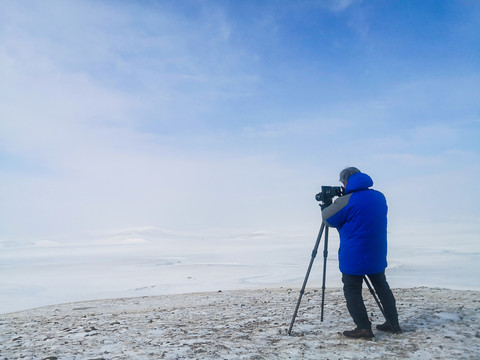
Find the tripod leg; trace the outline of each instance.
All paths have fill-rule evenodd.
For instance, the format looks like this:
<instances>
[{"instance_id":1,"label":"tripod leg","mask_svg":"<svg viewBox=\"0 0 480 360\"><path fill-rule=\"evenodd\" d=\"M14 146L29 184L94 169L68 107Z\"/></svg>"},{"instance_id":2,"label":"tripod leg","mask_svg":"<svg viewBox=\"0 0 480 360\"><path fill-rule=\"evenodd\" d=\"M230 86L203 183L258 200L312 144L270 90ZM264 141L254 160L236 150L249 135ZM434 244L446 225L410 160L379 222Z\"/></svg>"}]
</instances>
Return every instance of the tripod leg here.
<instances>
[{"instance_id":1,"label":"tripod leg","mask_svg":"<svg viewBox=\"0 0 480 360\"><path fill-rule=\"evenodd\" d=\"M374 298L384 317L386 321L388 326L391 328L393 333L395 334L396 331L395 330L389 319L388 319L384 310L383 307L378 299L374 290L372 286L368 280L366 275L363 278L368 287L370 292Z\"/></svg>"},{"instance_id":2,"label":"tripod leg","mask_svg":"<svg viewBox=\"0 0 480 360\"><path fill-rule=\"evenodd\" d=\"M298 311L306 286L313 264L315 258L317 254L318 249L325 226L326 225L322 222L321 228L320 228L314 248L312 252L310 263L308 268L298 300L296 306L291 322L290 327L289 325L288 335L291 335L291 333Z\"/></svg>"},{"instance_id":3,"label":"tripod leg","mask_svg":"<svg viewBox=\"0 0 480 360\"><path fill-rule=\"evenodd\" d=\"M324 245L324 250L323 257L324 255L323 271L322 292L321 313L321 322L323 322L324 312L324 307L325 291L326 273L326 269L328 253L328 225L325 230Z\"/></svg>"}]
</instances>

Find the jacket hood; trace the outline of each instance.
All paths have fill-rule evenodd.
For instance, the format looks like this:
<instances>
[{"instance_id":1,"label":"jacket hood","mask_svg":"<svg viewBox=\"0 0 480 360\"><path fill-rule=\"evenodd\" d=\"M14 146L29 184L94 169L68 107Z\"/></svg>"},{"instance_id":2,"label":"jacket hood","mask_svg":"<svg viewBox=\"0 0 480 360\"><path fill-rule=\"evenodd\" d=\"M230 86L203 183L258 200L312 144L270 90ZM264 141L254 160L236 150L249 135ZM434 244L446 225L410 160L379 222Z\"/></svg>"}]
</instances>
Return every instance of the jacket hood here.
<instances>
[{"instance_id":1,"label":"jacket hood","mask_svg":"<svg viewBox=\"0 0 480 360\"><path fill-rule=\"evenodd\" d=\"M364 173L355 173L350 176L347 182L347 185L345 191L346 194L356 191L360 190L364 190L367 189L373 185L373 181L370 176Z\"/></svg>"}]
</instances>

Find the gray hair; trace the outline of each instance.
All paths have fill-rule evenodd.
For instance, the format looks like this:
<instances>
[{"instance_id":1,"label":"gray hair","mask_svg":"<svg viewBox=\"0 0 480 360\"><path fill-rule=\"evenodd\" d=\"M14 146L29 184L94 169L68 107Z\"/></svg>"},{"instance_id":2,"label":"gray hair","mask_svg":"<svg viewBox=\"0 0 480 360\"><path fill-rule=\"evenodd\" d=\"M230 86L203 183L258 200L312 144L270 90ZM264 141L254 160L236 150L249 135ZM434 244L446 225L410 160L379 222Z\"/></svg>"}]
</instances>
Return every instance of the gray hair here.
<instances>
[{"instance_id":1,"label":"gray hair","mask_svg":"<svg viewBox=\"0 0 480 360\"><path fill-rule=\"evenodd\" d=\"M356 173L359 173L360 171L358 168L354 167L348 167L341 171L339 177L341 182L345 184L348 180L350 176Z\"/></svg>"}]
</instances>

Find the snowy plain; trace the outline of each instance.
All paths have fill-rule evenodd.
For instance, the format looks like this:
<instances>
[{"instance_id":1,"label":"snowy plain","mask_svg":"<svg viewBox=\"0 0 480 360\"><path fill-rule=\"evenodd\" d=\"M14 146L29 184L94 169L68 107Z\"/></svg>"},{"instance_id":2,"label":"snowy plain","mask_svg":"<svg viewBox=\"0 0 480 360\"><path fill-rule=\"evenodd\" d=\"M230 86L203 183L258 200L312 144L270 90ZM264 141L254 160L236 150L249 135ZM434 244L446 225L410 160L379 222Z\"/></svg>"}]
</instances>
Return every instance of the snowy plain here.
<instances>
[{"instance_id":1,"label":"snowy plain","mask_svg":"<svg viewBox=\"0 0 480 360\"><path fill-rule=\"evenodd\" d=\"M136 229L130 229L76 241L60 239L30 239L14 242L0 241L0 313L12 312L61 303L97 299L243 289L253 289L284 286L301 287L319 229L312 229L311 234L274 233L265 231L235 232L209 231L204 234L179 233L151 227ZM410 233L402 232L389 234L389 264L387 275L391 288L403 288L424 286L471 290L480 290L480 248L477 228L467 229L466 233L448 232L452 227L447 224L429 232L422 233L420 229L412 228ZM329 231L326 287L338 287L342 286L338 265L337 253L339 240L336 231ZM323 238L307 286L321 286L324 238Z\"/></svg>"},{"instance_id":2,"label":"snowy plain","mask_svg":"<svg viewBox=\"0 0 480 360\"><path fill-rule=\"evenodd\" d=\"M476 227L461 234L447 231L448 225L432 237L412 227L411 233L390 233L388 280L396 295L404 334L394 335L375 331L376 341L353 341L343 337L340 332L354 327L344 305L337 255L338 235L330 231L327 264L325 321L320 323L320 301L324 238L313 267L292 336L286 334L311 255L317 234L279 234L263 231L231 233L210 231L206 234L176 233L152 227L126 230L81 241L42 239L0 243L0 353L4 359L236 359L367 359L390 358L437 359L477 359L480 355L480 280L480 258ZM384 321L370 294L365 293L368 310L374 325Z\"/></svg>"}]
</instances>

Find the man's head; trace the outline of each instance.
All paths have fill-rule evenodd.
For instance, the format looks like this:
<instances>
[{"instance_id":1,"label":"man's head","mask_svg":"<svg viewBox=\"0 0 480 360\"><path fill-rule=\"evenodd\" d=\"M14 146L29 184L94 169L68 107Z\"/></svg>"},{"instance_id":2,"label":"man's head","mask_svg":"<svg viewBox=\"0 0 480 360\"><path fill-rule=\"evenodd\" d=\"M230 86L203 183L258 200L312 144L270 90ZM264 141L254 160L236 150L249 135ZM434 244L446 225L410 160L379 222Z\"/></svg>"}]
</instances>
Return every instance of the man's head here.
<instances>
[{"instance_id":1,"label":"man's head","mask_svg":"<svg viewBox=\"0 0 480 360\"><path fill-rule=\"evenodd\" d=\"M360 171L358 168L354 167L348 167L341 171L339 177L341 178L339 179L346 187L346 184L350 176L356 173L359 173Z\"/></svg>"}]
</instances>

